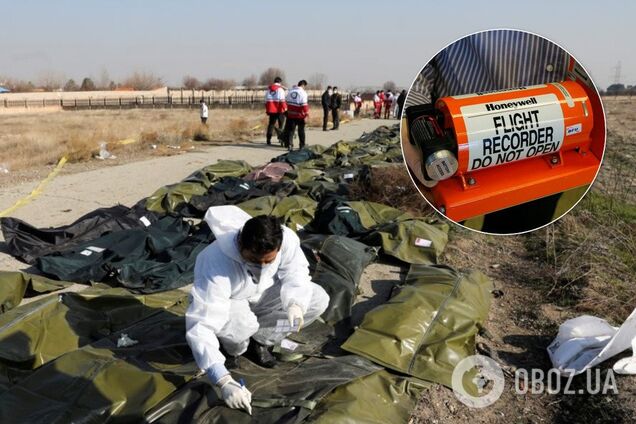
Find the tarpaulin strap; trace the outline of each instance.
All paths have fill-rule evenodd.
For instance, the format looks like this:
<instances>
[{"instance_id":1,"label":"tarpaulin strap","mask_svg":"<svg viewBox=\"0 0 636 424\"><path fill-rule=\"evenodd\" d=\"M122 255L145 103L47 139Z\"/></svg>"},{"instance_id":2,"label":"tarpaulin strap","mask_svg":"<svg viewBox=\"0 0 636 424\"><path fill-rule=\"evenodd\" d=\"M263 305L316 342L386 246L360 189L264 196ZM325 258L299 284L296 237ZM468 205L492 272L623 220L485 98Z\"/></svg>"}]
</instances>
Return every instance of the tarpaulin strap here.
<instances>
[{"instance_id":1,"label":"tarpaulin strap","mask_svg":"<svg viewBox=\"0 0 636 424\"><path fill-rule=\"evenodd\" d=\"M39 185L27 196L19 200L12 206L4 211L0 212L0 217L6 216L15 210L25 205L38 196L42 193L44 188L60 171L67 162L66 156L61 158L56 166L49 174L45 179L41 181Z\"/></svg>"},{"instance_id":2,"label":"tarpaulin strap","mask_svg":"<svg viewBox=\"0 0 636 424\"><path fill-rule=\"evenodd\" d=\"M271 399L252 399L251 406L263 408L286 407L301 407L306 409L313 410L319 402L311 400L295 399L269 398Z\"/></svg>"}]
</instances>

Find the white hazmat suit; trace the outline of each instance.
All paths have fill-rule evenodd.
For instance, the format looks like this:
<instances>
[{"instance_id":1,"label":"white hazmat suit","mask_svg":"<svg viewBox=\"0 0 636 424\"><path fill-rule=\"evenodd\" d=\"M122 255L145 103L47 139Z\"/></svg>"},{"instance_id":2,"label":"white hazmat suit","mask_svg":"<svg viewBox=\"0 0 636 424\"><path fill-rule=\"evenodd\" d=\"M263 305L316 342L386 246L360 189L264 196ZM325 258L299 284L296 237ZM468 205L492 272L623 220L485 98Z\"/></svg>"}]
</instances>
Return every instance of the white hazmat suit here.
<instances>
[{"instance_id":1,"label":"white hazmat suit","mask_svg":"<svg viewBox=\"0 0 636 424\"><path fill-rule=\"evenodd\" d=\"M277 320L288 318L287 310L295 304L302 310L305 325L310 324L327 309L329 298L325 290L311 281L307 261L300 247L300 240L292 230L283 226L282 246L273 262L262 266L258 278L253 271L254 266L247 263L240 254L238 242L239 231L251 217L237 206L217 206L209 209L204 217L217 239L197 256L194 274L194 284L191 294L191 303L186 314L186 337L198 366L216 379L221 377L219 368L227 373L224 367L225 358L219 349L221 343L228 354L237 356L245 352L248 346L250 337L264 345L275 345L289 334L275 331Z\"/></svg>"}]
</instances>

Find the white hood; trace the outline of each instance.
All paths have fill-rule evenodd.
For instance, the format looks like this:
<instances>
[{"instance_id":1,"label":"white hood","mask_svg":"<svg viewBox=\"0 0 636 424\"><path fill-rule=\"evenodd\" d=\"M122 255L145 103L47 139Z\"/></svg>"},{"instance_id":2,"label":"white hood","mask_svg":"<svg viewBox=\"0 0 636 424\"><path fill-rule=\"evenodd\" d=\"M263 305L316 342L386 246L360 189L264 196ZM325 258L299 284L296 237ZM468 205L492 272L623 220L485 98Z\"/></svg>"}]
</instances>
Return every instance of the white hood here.
<instances>
[{"instance_id":1,"label":"white hood","mask_svg":"<svg viewBox=\"0 0 636 424\"><path fill-rule=\"evenodd\" d=\"M206 213L204 219L210 227L223 253L229 257L239 262L244 262L238 249L237 236L239 232L247 221L253 217L238 207L233 205L222 206L210 207Z\"/></svg>"}]
</instances>

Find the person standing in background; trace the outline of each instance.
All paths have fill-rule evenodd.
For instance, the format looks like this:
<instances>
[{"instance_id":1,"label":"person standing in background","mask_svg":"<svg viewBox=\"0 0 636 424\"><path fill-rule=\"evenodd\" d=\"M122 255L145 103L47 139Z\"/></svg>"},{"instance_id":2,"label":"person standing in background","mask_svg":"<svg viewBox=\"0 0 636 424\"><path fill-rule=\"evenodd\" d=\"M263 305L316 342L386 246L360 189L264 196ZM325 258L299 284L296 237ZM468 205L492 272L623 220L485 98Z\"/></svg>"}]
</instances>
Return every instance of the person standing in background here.
<instances>
[{"instance_id":1,"label":"person standing in background","mask_svg":"<svg viewBox=\"0 0 636 424\"><path fill-rule=\"evenodd\" d=\"M402 114L402 113L406 99L407 94L406 90L403 89L400 93L397 99L398 110L397 117L399 119L401 118Z\"/></svg>"},{"instance_id":2,"label":"person standing in background","mask_svg":"<svg viewBox=\"0 0 636 424\"><path fill-rule=\"evenodd\" d=\"M398 105L397 103L398 97L397 93L394 93L392 96L391 110L394 119L398 119L399 118L398 113Z\"/></svg>"},{"instance_id":3,"label":"person standing in background","mask_svg":"<svg viewBox=\"0 0 636 424\"><path fill-rule=\"evenodd\" d=\"M384 102L384 117L385 119L389 119L392 106L393 99L393 95L391 91L389 90L388 90L385 97Z\"/></svg>"},{"instance_id":4,"label":"person standing in background","mask_svg":"<svg viewBox=\"0 0 636 424\"><path fill-rule=\"evenodd\" d=\"M374 110L374 119L379 119L381 114L382 102L380 96L380 92L378 89L375 94L373 98Z\"/></svg>"},{"instance_id":5,"label":"person standing in background","mask_svg":"<svg viewBox=\"0 0 636 424\"><path fill-rule=\"evenodd\" d=\"M288 107L286 124L283 138L289 151L293 150L293 138L296 128L298 128L299 144L299 150L305 146L305 123L309 115L308 97L305 88L307 85L307 80L300 80L297 85L292 88L287 95L286 100Z\"/></svg>"},{"instance_id":6,"label":"person standing in background","mask_svg":"<svg viewBox=\"0 0 636 424\"><path fill-rule=\"evenodd\" d=\"M330 108L331 102L332 91L332 87L328 86L326 90L322 93L321 102L323 109L323 131L328 131L327 127Z\"/></svg>"},{"instance_id":7,"label":"person standing in background","mask_svg":"<svg viewBox=\"0 0 636 424\"><path fill-rule=\"evenodd\" d=\"M266 136L266 141L269 146L271 143L271 138L278 122L278 130L281 131L284 125L284 119L287 106L285 99L285 91L282 85L282 80L280 77L276 77L273 84L268 87L265 98L266 115L268 115L269 119Z\"/></svg>"},{"instance_id":8,"label":"person standing in background","mask_svg":"<svg viewBox=\"0 0 636 424\"><path fill-rule=\"evenodd\" d=\"M377 117L382 118L382 108L384 104L386 97L384 90L380 90L379 96L380 100L379 116Z\"/></svg>"},{"instance_id":9,"label":"person standing in background","mask_svg":"<svg viewBox=\"0 0 636 424\"><path fill-rule=\"evenodd\" d=\"M362 106L362 99L359 92L357 92L354 97L354 102L355 108L354 113L354 117L359 117L361 108Z\"/></svg>"},{"instance_id":10,"label":"person standing in background","mask_svg":"<svg viewBox=\"0 0 636 424\"><path fill-rule=\"evenodd\" d=\"M338 91L338 89L335 85L333 88L333 93L331 97L331 108L333 125L332 130L338 130L339 126L339 110L342 104L342 98Z\"/></svg>"},{"instance_id":11,"label":"person standing in background","mask_svg":"<svg viewBox=\"0 0 636 424\"><path fill-rule=\"evenodd\" d=\"M204 100L202 98L200 101L200 115L201 123L205 125L207 125L208 113L208 107Z\"/></svg>"}]
</instances>

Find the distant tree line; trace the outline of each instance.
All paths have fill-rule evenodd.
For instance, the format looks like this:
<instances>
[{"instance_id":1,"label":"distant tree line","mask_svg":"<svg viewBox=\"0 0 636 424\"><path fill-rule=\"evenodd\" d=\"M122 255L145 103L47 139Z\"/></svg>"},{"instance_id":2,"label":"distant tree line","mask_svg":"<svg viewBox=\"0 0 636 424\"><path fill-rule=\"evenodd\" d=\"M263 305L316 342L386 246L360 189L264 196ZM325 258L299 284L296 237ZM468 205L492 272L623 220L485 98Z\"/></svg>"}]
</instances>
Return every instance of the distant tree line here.
<instances>
[{"instance_id":1,"label":"distant tree line","mask_svg":"<svg viewBox=\"0 0 636 424\"><path fill-rule=\"evenodd\" d=\"M121 81L117 83L111 79L106 71L102 70L101 74L98 78L86 77L79 81L72 79L66 79L63 75L50 72L41 74L34 82L15 78L6 78L0 77L0 86L4 87L13 92L56 91L85 91L108 90L124 89L141 90L150 90L166 86L162 78L150 72L135 72Z\"/></svg>"},{"instance_id":2,"label":"distant tree line","mask_svg":"<svg viewBox=\"0 0 636 424\"><path fill-rule=\"evenodd\" d=\"M636 95L636 85L630 85L626 86L620 83L618 84L612 84L604 91L601 90L601 94L610 96L621 95Z\"/></svg>"},{"instance_id":3,"label":"distant tree line","mask_svg":"<svg viewBox=\"0 0 636 424\"><path fill-rule=\"evenodd\" d=\"M202 80L190 75L185 76L182 81L182 86L187 89L204 90L225 90L232 89L240 85L248 89L253 89L262 86L266 86L271 84L276 76L281 77L285 82L285 73L281 68L270 67L261 73L259 77L254 74L246 77L238 84L236 80L232 79L210 78Z\"/></svg>"},{"instance_id":4,"label":"distant tree line","mask_svg":"<svg viewBox=\"0 0 636 424\"><path fill-rule=\"evenodd\" d=\"M135 72L119 82L112 80L106 70L102 69L101 73L98 77L88 76L80 80L67 79L64 75L52 72L44 72L33 81L11 78L0 78L0 86L8 88L12 92L57 91L85 91L108 90L151 90L167 85L162 78L151 72ZM191 75L186 75L182 80L182 87L191 90L228 90L240 86L250 90L271 85L276 77L280 77L286 86L291 87L296 81L287 81L285 72L281 68L269 67L258 75L252 74L243 78L240 82L233 79L228 79L212 77L205 79L200 79ZM337 81L329 81L327 76L322 73L315 73L305 76L311 89L323 89L328 85L338 85ZM386 90L396 91L396 84L392 81L386 81L382 87Z\"/></svg>"}]
</instances>

